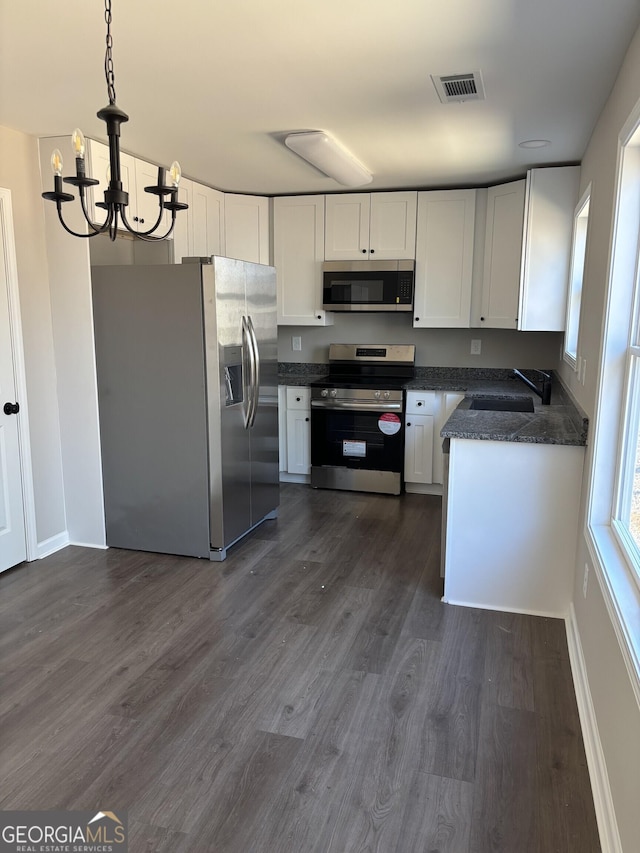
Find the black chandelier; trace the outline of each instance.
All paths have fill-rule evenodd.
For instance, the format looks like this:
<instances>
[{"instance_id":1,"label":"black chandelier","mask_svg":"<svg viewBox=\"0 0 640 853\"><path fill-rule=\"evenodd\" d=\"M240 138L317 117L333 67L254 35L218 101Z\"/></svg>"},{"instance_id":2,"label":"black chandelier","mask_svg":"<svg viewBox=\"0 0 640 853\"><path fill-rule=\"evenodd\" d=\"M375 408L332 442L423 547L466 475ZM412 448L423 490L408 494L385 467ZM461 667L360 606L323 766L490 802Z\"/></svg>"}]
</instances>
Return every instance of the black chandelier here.
<instances>
[{"instance_id":1,"label":"black chandelier","mask_svg":"<svg viewBox=\"0 0 640 853\"><path fill-rule=\"evenodd\" d=\"M158 167L158 181L156 185L143 188L147 192L158 196L159 207L157 219L153 226L145 231L136 230L129 223L126 212L130 197L122 186L119 141L121 124L130 118L116 105L112 52L111 19L111 0L105 0L105 19L107 27L105 61L104 65L109 104L96 115L106 123L110 161L108 187L104 192L104 202L96 202L96 206L107 211L106 218L102 224L93 223L87 209L85 191L88 187L98 185L99 181L86 175L84 156L85 152L85 140L81 131L77 128L72 135L72 146L75 154L76 176L62 178L62 156L59 149L54 150L50 161L54 175L54 191L42 193L44 199L56 202L59 219L64 229L70 234L77 237L91 237L107 232L111 240L115 241L120 219L124 228L138 238L149 241L164 240L173 232L177 211L186 210L189 206L177 200L181 170L178 162L174 161L169 171L170 184L166 183L165 167ZM83 213L90 230L86 233L77 233L68 227L62 216L62 204L74 200L75 196L63 191L62 182L77 187ZM154 236L162 221L164 211L171 211L171 225L163 236Z\"/></svg>"}]
</instances>

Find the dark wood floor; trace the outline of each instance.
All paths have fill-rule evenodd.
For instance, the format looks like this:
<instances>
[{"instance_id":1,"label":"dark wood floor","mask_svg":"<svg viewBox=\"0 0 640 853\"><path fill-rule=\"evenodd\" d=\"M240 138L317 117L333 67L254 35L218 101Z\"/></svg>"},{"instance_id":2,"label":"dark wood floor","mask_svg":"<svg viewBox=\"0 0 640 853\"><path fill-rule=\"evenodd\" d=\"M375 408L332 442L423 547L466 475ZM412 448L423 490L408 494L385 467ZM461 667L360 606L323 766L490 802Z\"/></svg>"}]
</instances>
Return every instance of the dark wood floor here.
<instances>
[{"instance_id":1,"label":"dark wood floor","mask_svg":"<svg viewBox=\"0 0 640 853\"><path fill-rule=\"evenodd\" d=\"M3 688L1 697L2 809L104 809L129 811L130 853L354 853L361 850L382 853L589 853L600 849L562 621L442 605L439 572L440 498L413 494L399 498L315 490L289 484L283 487L280 520L266 523L231 551L225 563L114 550L104 552L73 547L0 576Z\"/></svg>"}]
</instances>

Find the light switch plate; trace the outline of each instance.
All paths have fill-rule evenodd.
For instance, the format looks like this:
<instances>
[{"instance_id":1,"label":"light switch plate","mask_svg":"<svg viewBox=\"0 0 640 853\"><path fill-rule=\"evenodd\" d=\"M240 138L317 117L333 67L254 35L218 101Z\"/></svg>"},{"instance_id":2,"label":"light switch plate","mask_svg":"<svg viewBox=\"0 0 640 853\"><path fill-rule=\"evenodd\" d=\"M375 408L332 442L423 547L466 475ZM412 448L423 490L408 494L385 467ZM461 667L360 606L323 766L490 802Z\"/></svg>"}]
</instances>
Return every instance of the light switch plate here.
<instances>
[{"instance_id":1,"label":"light switch plate","mask_svg":"<svg viewBox=\"0 0 640 853\"><path fill-rule=\"evenodd\" d=\"M481 355L481 339L472 339L471 341L470 354L475 355Z\"/></svg>"},{"instance_id":2,"label":"light switch plate","mask_svg":"<svg viewBox=\"0 0 640 853\"><path fill-rule=\"evenodd\" d=\"M302 347L301 340L301 336L292 336L292 350L295 351L301 351Z\"/></svg>"}]
</instances>

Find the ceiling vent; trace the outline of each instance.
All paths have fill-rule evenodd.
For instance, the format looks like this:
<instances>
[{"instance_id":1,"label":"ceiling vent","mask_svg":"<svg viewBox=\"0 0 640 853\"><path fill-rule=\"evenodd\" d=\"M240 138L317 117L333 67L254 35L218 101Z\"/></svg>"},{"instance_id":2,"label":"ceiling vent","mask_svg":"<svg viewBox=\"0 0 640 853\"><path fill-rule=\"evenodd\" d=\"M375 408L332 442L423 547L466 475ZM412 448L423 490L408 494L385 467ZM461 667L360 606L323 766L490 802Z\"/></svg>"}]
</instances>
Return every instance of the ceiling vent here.
<instances>
[{"instance_id":1,"label":"ceiling vent","mask_svg":"<svg viewBox=\"0 0 640 853\"><path fill-rule=\"evenodd\" d=\"M439 98L442 103L460 102L485 99L484 87L480 70L463 74L437 76L430 75L435 87Z\"/></svg>"}]
</instances>

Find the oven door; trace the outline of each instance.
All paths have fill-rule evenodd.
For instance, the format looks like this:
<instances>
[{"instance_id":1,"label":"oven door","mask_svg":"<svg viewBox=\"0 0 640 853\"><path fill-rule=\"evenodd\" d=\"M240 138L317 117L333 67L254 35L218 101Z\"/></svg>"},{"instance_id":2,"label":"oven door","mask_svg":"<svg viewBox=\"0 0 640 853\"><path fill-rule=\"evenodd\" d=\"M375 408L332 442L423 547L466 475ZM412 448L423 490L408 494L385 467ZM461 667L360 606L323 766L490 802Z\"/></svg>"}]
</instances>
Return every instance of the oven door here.
<instances>
[{"instance_id":1,"label":"oven door","mask_svg":"<svg viewBox=\"0 0 640 853\"><path fill-rule=\"evenodd\" d=\"M342 409L339 403L332 403L330 407L321 404L314 408L312 400L311 419L311 486L400 494L404 459L404 430L401 412L394 406L392 411L379 404L368 409L359 404L357 408L352 408L353 403Z\"/></svg>"}]
</instances>

